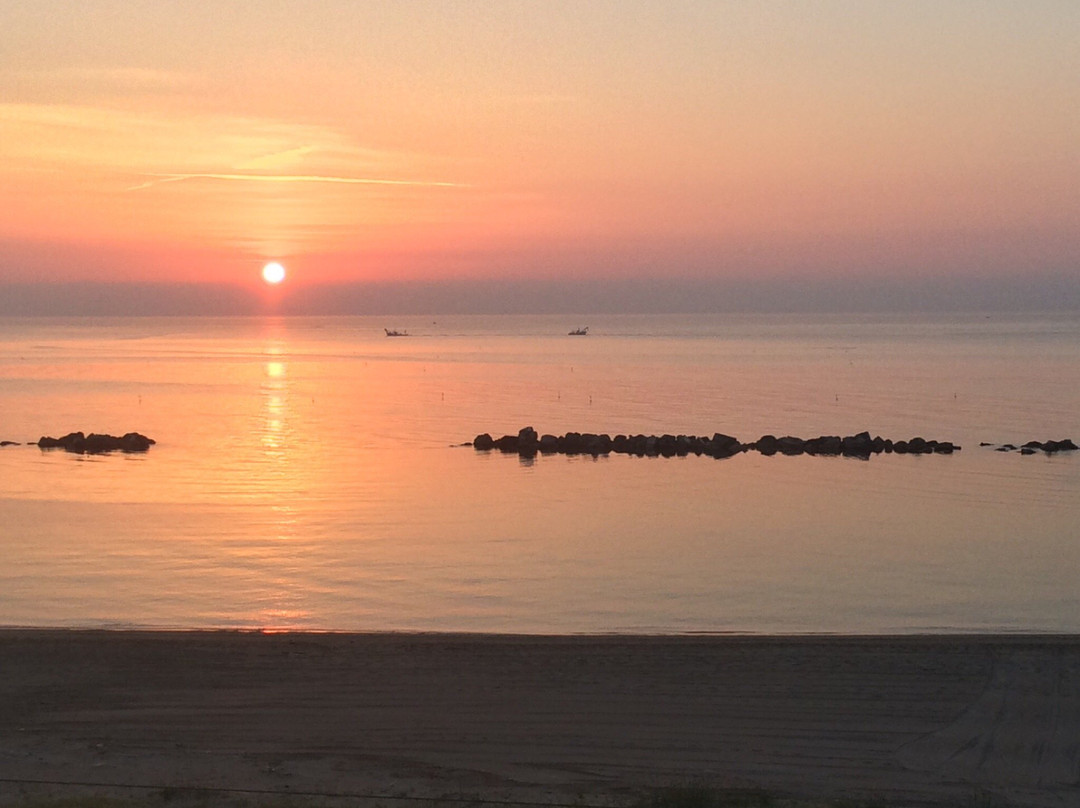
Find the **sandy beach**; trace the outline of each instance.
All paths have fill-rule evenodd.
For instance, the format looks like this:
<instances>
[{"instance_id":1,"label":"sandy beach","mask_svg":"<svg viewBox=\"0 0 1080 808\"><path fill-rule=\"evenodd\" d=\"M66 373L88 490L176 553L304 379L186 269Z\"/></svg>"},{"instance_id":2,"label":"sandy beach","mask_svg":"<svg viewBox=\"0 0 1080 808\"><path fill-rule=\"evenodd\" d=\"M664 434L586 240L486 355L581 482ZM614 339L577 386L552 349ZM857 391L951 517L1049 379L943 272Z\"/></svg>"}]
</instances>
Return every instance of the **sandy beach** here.
<instances>
[{"instance_id":1,"label":"sandy beach","mask_svg":"<svg viewBox=\"0 0 1080 808\"><path fill-rule=\"evenodd\" d=\"M798 797L869 797L902 804L977 799L996 805L1064 806L1080 804L1080 638L1055 636L823 637L535 637L472 635L188 633L9 630L0 632L0 792L6 805L35 798L101 793L122 797L194 787L213 799L273 800L285 795L481 796L492 799L604 804L653 788L694 783L720 788L755 788Z\"/></svg>"}]
</instances>

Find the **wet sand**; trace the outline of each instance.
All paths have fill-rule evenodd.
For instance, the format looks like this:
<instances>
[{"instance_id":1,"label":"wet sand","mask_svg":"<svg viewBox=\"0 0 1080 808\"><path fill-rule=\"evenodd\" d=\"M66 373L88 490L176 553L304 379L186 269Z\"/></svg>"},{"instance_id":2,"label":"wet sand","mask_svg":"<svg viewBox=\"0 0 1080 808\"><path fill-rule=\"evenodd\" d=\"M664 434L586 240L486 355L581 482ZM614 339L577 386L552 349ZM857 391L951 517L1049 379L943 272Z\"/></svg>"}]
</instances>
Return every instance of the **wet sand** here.
<instances>
[{"instance_id":1,"label":"wet sand","mask_svg":"<svg viewBox=\"0 0 1080 808\"><path fill-rule=\"evenodd\" d=\"M137 796L138 788L202 788L210 798L277 799L274 794L480 795L490 799L619 802L641 789L695 783L725 788L744 787L802 797L870 797L903 803L955 800L1038 806L1080 805L1080 638L1039 636L839 637L540 637L445 635L186 633L0 630L0 801L91 793Z\"/></svg>"}]
</instances>

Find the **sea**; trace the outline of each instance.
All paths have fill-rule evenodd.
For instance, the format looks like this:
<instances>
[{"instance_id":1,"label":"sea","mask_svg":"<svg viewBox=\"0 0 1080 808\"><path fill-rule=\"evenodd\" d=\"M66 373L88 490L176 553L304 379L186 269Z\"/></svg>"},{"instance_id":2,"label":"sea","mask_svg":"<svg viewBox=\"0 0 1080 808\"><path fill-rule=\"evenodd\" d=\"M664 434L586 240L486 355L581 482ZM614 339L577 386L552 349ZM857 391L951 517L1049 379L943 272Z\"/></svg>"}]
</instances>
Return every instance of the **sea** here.
<instances>
[{"instance_id":1,"label":"sea","mask_svg":"<svg viewBox=\"0 0 1080 808\"><path fill-rule=\"evenodd\" d=\"M1080 622L1080 452L997 452L1001 444L1080 437L1080 315L1074 314L486 316L0 319L0 439L17 443L0 448L0 626L40 627L607 634L1077 632ZM542 433L731 435L748 442L763 436L873 435L953 441L963 449L951 455L876 454L869 459L747 454L730 457L539 456L478 452L466 443L479 433L514 434L527 425ZM145 454L79 455L36 447L37 439L78 431L120 434L137 430L157 441Z\"/></svg>"}]
</instances>

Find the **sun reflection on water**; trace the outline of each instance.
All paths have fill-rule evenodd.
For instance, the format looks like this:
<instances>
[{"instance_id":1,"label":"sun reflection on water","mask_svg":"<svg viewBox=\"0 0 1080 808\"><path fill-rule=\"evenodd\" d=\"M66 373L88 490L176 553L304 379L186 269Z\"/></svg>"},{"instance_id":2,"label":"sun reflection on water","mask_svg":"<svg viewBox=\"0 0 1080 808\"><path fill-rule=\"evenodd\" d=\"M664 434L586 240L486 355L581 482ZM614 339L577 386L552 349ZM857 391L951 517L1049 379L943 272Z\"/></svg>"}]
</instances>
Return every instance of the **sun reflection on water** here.
<instances>
[{"instance_id":1,"label":"sun reflection on water","mask_svg":"<svg viewBox=\"0 0 1080 808\"><path fill-rule=\"evenodd\" d=\"M264 397L265 413L262 442L269 459L279 460L283 457L282 450L283 437L287 407L286 397L287 391L286 364L281 361L270 361L265 364L266 380L262 387Z\"/></svg>"},{"instance_id":2,"label":"sun reflection on water","mask_svg":"<svg viewBox=\"0 0 1080 808\"><path fill-rule=\"evenodd\" d=\"M310 595L306 576L297 551L299 520L297 510L292 504L283 502L272 505L268 510L268 521L261 545L261 564L265 574L260 582L259 605L251 616L250 623L263 629L278 630L303 627L312 617L312 611L304 606Z\"/></svg>"},{"instance_id":3,"label":"sun reflection on water","mask_svg":"<svg viewBox=\"0 0 1080 808\"><path fill-rule=\"evenodd\" d=\"M8 410L31 413L0 436L29 430L48 413L49 424L135 427L159 441L145 456L79 458L23 446L0 449L5 488L0 513L7 530L0 573L0 620L19 625L80 625L106 620L151 626L335 629L566 631L655 630L862 631L1076 627L1078 458L1018 458L979 448L977 440L1023 438L1036 423L1043 438L1073 434L1078 398L1075 328L1065 338L973 347L916 330L914 340L861 342L830 327L805 340L739 331L737 339L615 337L584 343L470 335L385 340L379 322L351 319L193 322L184 333L120 340L133 326L97 326L103 336L56 336L34 323L14 344L35 356L33 366L0 345L0 378ZM455 444L483 430L514 430L527 423L554 433L584 427L615 431L724 428L752 437L774 428L810 435L864 425L894 436L925 426L967 445L951 458L891 456L866 464L816 458L655 459L485 455ZM865 386L870 363L880 384Z\"/></svg>"},{"instance_id":4,"label":"sun reflection on water","mask_svg":"<svg viewBox=\"0 0 1080 808\"><path fill-rule=\"evenodd\" d=\"M289 446L290 390L286 344L275 338L265 346L262 382L260 388L262 399L262 417L261 444L263 473L257 481L262 497L269 501L260 535L255 538L261 575L256 605L247 622L264 630L282 630L304 626L311 619L312 611L304 606L309 593L305 589L305 576L298 545L301 541L297 498L303 469L297 466Z\"/></svg>"}]
</instances>

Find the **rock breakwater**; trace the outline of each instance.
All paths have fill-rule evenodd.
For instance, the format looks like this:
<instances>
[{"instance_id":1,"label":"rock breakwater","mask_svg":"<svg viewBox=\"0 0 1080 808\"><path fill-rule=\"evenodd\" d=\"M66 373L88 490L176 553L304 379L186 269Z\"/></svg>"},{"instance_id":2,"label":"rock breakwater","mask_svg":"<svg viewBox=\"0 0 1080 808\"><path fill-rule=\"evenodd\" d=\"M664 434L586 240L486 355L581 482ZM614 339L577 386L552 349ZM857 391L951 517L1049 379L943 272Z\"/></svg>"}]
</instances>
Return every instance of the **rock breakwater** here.
<instances>
[{"instance_id":1,"label":"rock breakwater","mask_svg":"<svg viewBox=\"0 0 1080 808\"><path fill-rule=\"evenodd\" d=\"M67 434L59 438L41 436L36 445L42 449L62 449L68 452L82 454L97 454L118 451L126 453L146 452L156 441L136 432L131 432L119 437L113 435L92 433L86 434L80 431Z\"/></svg>"},{"instance_id":2,"label":"rock breakwater","mask_svg":"<svg viewBox=\"0 0 1080 808\"><path fill-rule=\"evenodd\" d=\"M715 432L711 437L688 435L616 435L570 432L563 435L539 434L531 427L524 427L516 434L494 438L488 433L478 434L470 444L478 451L498 451L531 457L540 454L593 455L620 454L667 457L692 455L725 458L753 450L763 454L843 456L867 459L874 454L888 453L905 454L950 454L962 448L949 441L926 440L920 436L905 440L893 440L871 435L865 431L849 436L823 436L807 439L791 436L764 435L755 441L746 443L730 435Z\"/></svg>"}]
</instances>

